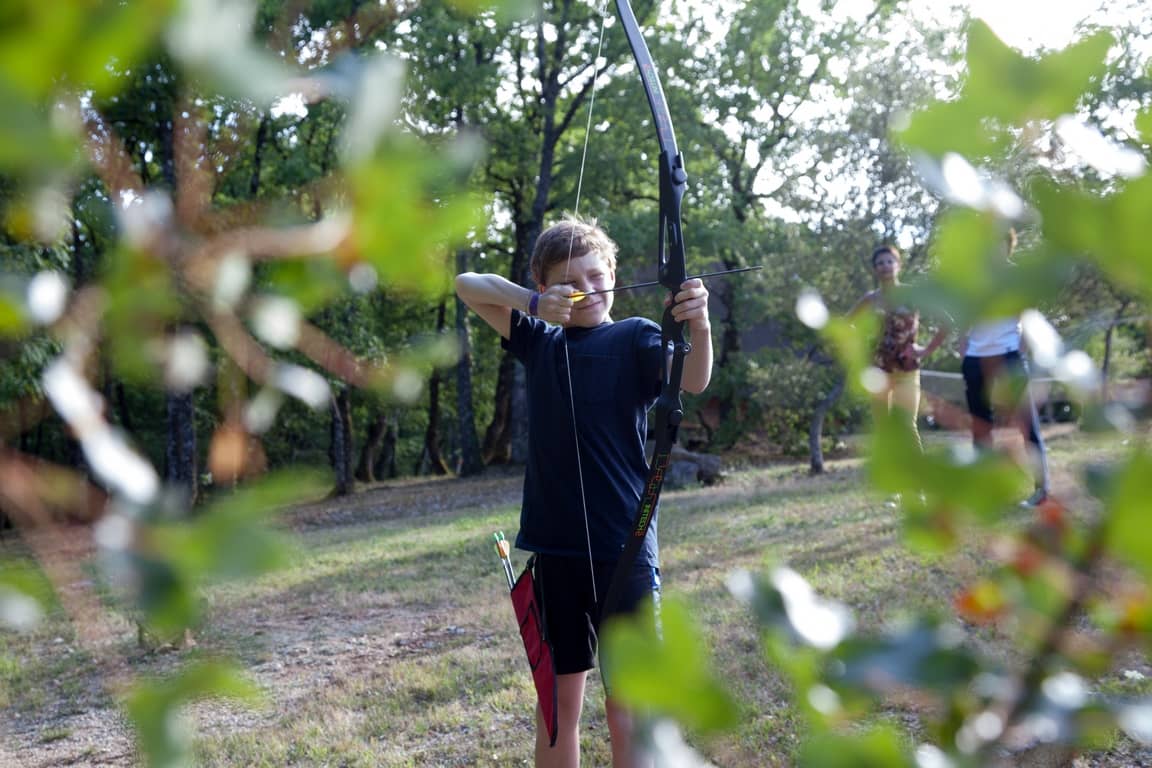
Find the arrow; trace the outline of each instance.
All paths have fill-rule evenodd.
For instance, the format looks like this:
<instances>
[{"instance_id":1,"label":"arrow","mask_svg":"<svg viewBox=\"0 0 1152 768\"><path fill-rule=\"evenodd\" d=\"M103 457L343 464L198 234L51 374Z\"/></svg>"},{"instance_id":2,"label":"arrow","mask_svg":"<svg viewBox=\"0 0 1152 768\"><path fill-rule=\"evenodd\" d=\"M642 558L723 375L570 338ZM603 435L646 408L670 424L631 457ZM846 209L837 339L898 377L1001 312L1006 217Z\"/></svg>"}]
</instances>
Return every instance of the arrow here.
<instances>
[{"instance_id":1,"label":"arrow","mask_svg":"<svg viewBox=\"0 0 1152 768\"><path fill-rule=\"evenodd\" d=\"M615 287L610 289L587 292L576 291L567 297L574 302L578 302L589 296L625 291L640 288L657 286L661 284L658 280ZM687 279L703 279L760 270L763 266L754 266L701 274L688 277Z\"/></svg>"},{"instance_id":2,"label":"arrow","mask_svg":"<svg viewBox=\"0 0 1152 768\"><path fill-rule=\"evenodd\" d=\"M514 572L510 560L510 546L502 531L493 534L497 553L500 558L504 568L510 590L515 586Z\"/></svg>"}]
</instances>

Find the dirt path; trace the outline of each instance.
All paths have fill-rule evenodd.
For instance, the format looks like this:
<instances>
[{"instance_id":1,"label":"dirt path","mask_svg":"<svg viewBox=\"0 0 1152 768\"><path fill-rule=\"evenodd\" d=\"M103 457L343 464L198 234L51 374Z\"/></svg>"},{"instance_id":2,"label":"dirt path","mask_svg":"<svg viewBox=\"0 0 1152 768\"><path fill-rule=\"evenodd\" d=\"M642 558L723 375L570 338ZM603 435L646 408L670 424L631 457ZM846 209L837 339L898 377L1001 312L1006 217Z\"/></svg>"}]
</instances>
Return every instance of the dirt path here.
<instances>
[{"instance_id":1,"label":"dirt path","mask_svg":"<svg viewBox=\"0 0 1152 768\"><path fill-rule=\"evenodd\" d=\"M416 613L384 603L382 596L379 602L318 611L315 606L268 605L248 615L229 615L227 633L254 639L262 650L261 660L245 669L253 681L266 692L269 706L259 709L207 702L190 708L196 729L207 734L234 732L269 723L327 685L399 656L424 653L460 632L446 616L426 611ZM131 730L114 700L118 682L132 675L160 673L180 665L188 654L174 649L144 653L135 644L135 626L121 617L103 617L103 638L97 647L73 647L62 638L48 638L35 649L38 664L69 671L29 697L38 707L13 707L0 721L0 768L54 768L58 766L138 766ZM465 480L444 478L403 480L372 486L350 498L321 500L296 507L285 514L284 521L304 537L334 527L384 520L449 515L459 510L516 506L523 476L518 472L494 469L479 478ZM79 526L66 529L67 550L60 555L71 560L91 556L91 529ZM62 590L90 591L90 583L63 584ZM75 663L77 653L93 657L93 663Z\"/></svg>"},{"instance_id":2,"label":"dirt path","mask_svg":"<svg viewBox=\"0 0 1152 768\"><path fill-rule=\"evenodd\" d=\"M454 478L416 478L393 481L374 485L348 498L322 500L298 506L285 516L298 531L367 522L442 514L464 509L483 510L519 505L524 470L517 468L491 467L480 477L464 479Z\"/></svg>"}]
</instances>

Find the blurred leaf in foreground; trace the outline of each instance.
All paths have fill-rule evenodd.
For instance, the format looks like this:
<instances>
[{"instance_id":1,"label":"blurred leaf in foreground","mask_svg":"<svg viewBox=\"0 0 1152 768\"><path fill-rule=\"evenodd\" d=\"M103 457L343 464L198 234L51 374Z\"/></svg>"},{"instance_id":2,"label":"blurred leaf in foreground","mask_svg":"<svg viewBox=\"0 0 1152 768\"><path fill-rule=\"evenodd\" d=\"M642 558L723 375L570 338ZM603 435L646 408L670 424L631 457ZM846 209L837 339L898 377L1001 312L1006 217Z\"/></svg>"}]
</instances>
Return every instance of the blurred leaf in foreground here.
<instances>
[{"instance_id":1,"label":"blurred leaf in foreground","mask_svg":"<svg viewBox=\"0 0 1152 768\"><path fill-rule=\"evenodd\" d=\"M135 727L139 746L149 768L180 768L190 765L191 729L183 720L181 710L187 704L206 698L223 697L251 704L260 698L260 691L233 667L213 662L191 664L170 678L138 682L125 702L128 714Z\"/></svg>"},{"instance_id":2,"label":"blurred leaf in foreground","mask_svg":"<svg viewBox=\"0 0 1152 768\"><path fill-rule=\"evenodd\" d=\"M966 57L967 77L959 98L953 101L939 102L916 113L906 128L898 134L904 144L936 156L952 152L974 158L1003 153L1017 139L1007 128L1038 120L1053 120L1065 114L1074 113L1082 95L1105 70L1105 58L1113 42L1111 34L1098 33L1062 50L1037 58L1026 57L1002 42L983 21L975 20L970 24Z\"/></svg>"},{"instance_id":3,"label":"blurred leaf in foreground","mask_svg":"<svg viewBox=\"0 0 1152 768\"><path fill-rule=\"evenodd\" d=\"M354 231L350 248L337 254L342 260L367 262L376 268L380 282L393 288L417 290L429 295L446 291L448 284L444 254L448 245L460 241L482 224L482 207L477 196L455 192L453 176L469 173L475 157L447 151L435 152L421 145L401 141L388 145L369 161L358 164L348 172L354 210Z\"/></svg>"},{"instance_id":4,"label":"blurred leaf in foreground","mask_svg":"<svg viewBox=\"0 0 1152 768\"><path fill-rule=\"evenodd\" d=\"M27 562L13 558L0 559L0 628L18 631L28 630L36 626L49 608L55 604L55 598L52 586L43 573Z\"/></svg>"},{"instance_id":5,"label":"blurred leaf in foreground","mask_svg":"<svg viewBox=\"0 0 1152 768\"><path fill-rule=\"evenodd\" d=\"M0 108L0 169L43 177L45 170L68 166L75 162L81 137L77 120L53 100L64 89L104 96L118 89L122 77L147 52L153 48L173 4L170 0L132 0L125 2L76 3L29 0L6 1L0 31Z\"/></svg>"},{"instance_id":6,"label":"blurred leaf in foreground","mask_svg":"<svg viewBox=\"0 0 1152 768\"><path fill-rule=\"evenodd\" d=\"M1142 177L1119 184L1113 192L1103 195L1058 186L1047 182L1038 184L1035 193L1038 205L1044 213L1043 232L1048 246L1055 254L1066 253L1091 258L1122 287L1140 294L1146 300L1152 299L1152 254L1147 246L1146 224L1147 212L1152 210L1152 175L1146 174Z\"/></svg>"},{"instance_id":7,"label":"blurred leaf in foreground","mask_svg":"<svg viewBox=\"0 0 1152 768\"><path fill-rule=\"evenodd\" d=\"M706 645L699 629L693 622L686 606L678 600L668 598L662 601L658 617L659 627L651 603L642 604L636 615L609 623L605 630L603 653L614 696L639 711L668 715L689 728L710 732L735 724L737 710L734 702L712 670Z\"/></svg>"},{"instance_id":8,"label":"blurred leaf in foreground","mask_svg":"<svg viewBox=\"0 0 1152 768\"><path fill-rule=\"evenodd\" d=\"M803 768L912 768L915 764L906 755L903 738L895 729L887 726L875 726L862 733L854 734L843 734L822 732L806 740L802 747L797 764ZM942 767L948 763L939 763Z\"/></svg>"},{"instance_id":9,"label":"blurred leaf in foreground","mask_svg":"<svg viewBox=\"0 0 1152 768\"><path fill-rule=\"evenodd\" d=\"M1148 523L1148 502L1152 495L1152 457L1143 449L1131 455L1115 477L1106 500L1108 511L1107 544L1110 551L1142 572L1145 579L1152 581L1152 527Z\"/></svg>"},{"instance_id":10,"label":"blurred leaf in foreground","mask_svg":"<svg viewBox=\"0 0 1152 768\"><path fill-rule=\"evenodd\" d=\"M113 544L110 561L114 569L126 566L131 583L137 585L144 626L165 638L197 624L200 618L199 590L205 585L221 579L252 578L287 564L292 550L284 535L271 528L269 517L286 506L320 496L330 485L320 472L287 470L239 489L213 502L191 520L174 522L159 521L147 524L135 535L102 539ZM103 530L132 525L122 514L104 521Z\"/></svg>"}]
</instances>

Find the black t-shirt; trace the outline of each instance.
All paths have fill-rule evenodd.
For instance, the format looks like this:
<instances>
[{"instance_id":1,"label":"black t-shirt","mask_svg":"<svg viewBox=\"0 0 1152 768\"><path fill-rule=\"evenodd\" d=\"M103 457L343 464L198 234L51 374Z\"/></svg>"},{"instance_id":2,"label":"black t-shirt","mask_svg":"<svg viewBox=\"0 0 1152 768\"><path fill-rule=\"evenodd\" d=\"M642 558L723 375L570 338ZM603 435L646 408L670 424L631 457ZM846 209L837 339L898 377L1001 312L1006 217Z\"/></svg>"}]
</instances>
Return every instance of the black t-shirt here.
<instances>
[{"instance_id":1,"label":"black t-shirt","mask_svg":"<svg viewBox=\"0 0 1152 768\"><path fill-rule=\"evenodd\" d=\"M510 338L502 342L526 367L529 426L529 454L525 476L521 523L515 546L521 549L555 555L588 558L591 538L591 557L597 560L616 561L631 530L648 471L645 450L648 411L658 395L662 351L659 325L639 317L588 328L565 329L512 310ZM658 565L657 529L655 518L637 561ZM567 366L571 361L571 395Z\"/></svg>"}]
</instances>

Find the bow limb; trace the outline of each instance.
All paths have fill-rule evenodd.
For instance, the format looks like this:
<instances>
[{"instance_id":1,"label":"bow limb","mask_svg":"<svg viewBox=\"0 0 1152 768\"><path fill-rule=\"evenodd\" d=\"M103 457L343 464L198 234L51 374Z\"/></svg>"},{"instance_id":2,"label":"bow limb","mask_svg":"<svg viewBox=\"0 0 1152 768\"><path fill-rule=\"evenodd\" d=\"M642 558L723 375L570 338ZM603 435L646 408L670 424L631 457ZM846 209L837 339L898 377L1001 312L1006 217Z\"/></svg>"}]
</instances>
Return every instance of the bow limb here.
<instances>
[{"instance_id":1,"label":"bow limb","mask_svg":"<svg viewBox=\"0 0 1152 768\"><path fill-rule=\"evenodd\" d=\"M653 117L660 149L659 162L659 220L657 253L659 282L673 298L686 278L686 262L680 208L688 180L682 157L678 150L671 118L658 73L628 0L616 0L617 10L638 68ZM685 339L684 322L677 322L671 314L672 301L662 314L661 333L665 356L661 374L661 388L654 410L654 451L649 471L629 536L619 559L604 602L605 614L617 605L653 519L683 414L681 387L685 358L691 348Z\"/></svg>"}]
</instances>

